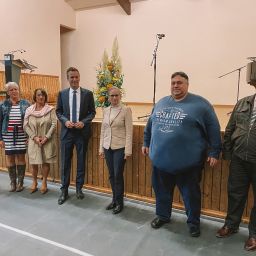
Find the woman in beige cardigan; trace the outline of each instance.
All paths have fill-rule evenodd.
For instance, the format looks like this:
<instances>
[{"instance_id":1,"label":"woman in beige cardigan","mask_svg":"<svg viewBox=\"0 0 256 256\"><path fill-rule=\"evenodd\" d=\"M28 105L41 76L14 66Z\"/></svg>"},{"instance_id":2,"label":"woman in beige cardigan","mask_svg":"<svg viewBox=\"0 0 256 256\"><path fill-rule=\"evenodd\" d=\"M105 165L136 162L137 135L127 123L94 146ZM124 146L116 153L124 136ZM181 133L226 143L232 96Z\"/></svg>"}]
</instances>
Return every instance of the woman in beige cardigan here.
<instances>
[{"instance_id":1,"label":"woman in beige cardigan","mask_svg":"<svg viewBox=\"0 0 256 256\"><path fill-rule=\"evenodd\" d=\"M123 209L124 183L123 171L126 159L131 156L132 152L132 132L133 128L132 119L132 113L130 108L125 106L121 105L121 93L120 89L116 87L112 87L108 93L109 101L111 105L105 109L104 108L103 119L101 129L100 144L99 153L101 157L106 159L107 164L109 172L109 178L113 194L113 198L111 203L106 207L106 210L113 210L113 214L119 214Z\"/></svg>"},{"instance_id":2,"label":"woman in beige cardigan","mask_svg":"<svg viewBox=\"0 0 256 256\"><path fill-rule=\"evenodd\" d=\"M55 111L53 107L47 104L47 92L43 89L39 88L34 91L33 99L35 103L26 110L24 122L24 129L27 134L29 138L28 143L28 151L29 163L31 164L33 181L32 185L30 189L31 193L37 192L37 183L38 165L42 165L42 175L43 177L41 189L41 193L44 194L48 191L47 186L47 179L49 172L50 167L50 163L56 163L56 142L54 136L56 129L56 123L57 121Z\"/></svg>"}]
</instances>

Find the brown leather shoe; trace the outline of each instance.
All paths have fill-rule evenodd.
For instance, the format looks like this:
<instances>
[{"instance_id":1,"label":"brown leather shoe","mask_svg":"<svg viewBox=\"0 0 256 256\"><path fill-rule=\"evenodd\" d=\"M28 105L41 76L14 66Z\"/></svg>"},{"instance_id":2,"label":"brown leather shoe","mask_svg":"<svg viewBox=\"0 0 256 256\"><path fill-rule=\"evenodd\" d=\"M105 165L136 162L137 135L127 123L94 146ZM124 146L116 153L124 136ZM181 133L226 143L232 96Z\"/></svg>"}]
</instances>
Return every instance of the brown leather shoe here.
<instances>
[{"instance_id":1,"label":"brown leather shoe","mask_svg":"<svg viewBox=\"0 0 256 256\"><path fill-rule=\"evenodd\" d=\"M222 228L217 231L216 236L216 237L220 238L224 238L229 236L233 234L238 232L238 228L229 227L226 225L225 224Z\"/></svg>"},{"instance_id":2,"label":"brown leather shoe","mask_svg":"<svg viewBox=\"0 0 256 256\"><path fill-rule=\"evenodd\" d=\"M252 237L249 237L247 241L245 242L244 249L248 251L252 251L256 250L256 238Z\"/></svg>"}]
</instances>

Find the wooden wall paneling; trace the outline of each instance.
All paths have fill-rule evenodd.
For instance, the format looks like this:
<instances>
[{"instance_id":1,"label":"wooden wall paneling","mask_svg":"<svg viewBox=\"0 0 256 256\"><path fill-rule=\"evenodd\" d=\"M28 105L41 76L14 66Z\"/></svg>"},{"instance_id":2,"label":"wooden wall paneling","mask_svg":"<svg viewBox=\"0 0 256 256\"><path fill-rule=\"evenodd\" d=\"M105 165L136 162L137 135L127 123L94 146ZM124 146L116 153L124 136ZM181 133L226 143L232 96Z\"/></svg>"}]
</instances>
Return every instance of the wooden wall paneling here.
<instances>
[{"instance_id":1,"label":"wooden wall paneling","mask_svg":"<svg viewBox=\"0 0 256 256\"><path fill-rule=\"evenodd\" d=\"M4 166L3 161L3 159L4 153L2 153L3 149L0 149L0 153L1 151L0 156L0 166Z\"/></svg>"},{"instance_id":2,"label":"wooden wall paneling","mask_svg":"<svg viewBox=\"0 0 256 256\"><path fill-rule=\"evenodd\" d=\"M139 153L138 160L138 165L139 171L138 169L139 175L139 192L138 190L139 195L144 196L146 195L146 175L146 166L145 157L143 157L141 150L141 149L143 145L143 138L144 128L143 126L139 126L139 134L138 155Z\"/></svg>"},{"instance_id":3,"label":"wooden wall paneling","mask_svg":"<svg viewBox=\"0 0 256 256\"><path fill-rule=\"evenodd\" d=\"M54 180L54 172L55 164L50 164L50 169L48 177L48 180L53 182Z\"/></svg>"},{"instance_id":4,"label":"wooden wall paneling","mask_svg":"<svg viewBox=\"0 0 256 256\"><path fill-rule=\"evenodd\" d=\"M251 185L249 190L248 197L248 198L245 209L243 217L246 218L250 218L251 210L252 209L254 204L253 195L253 190Z\"/></svg>"},{"instance_id":5,"label":"wooden wall paneling","mask_svg":"<svg viewBox=\"0 0 256 256\"><path fill-rule=\"evenodd\" d=\"M56 135L56 137L55 137L58 149L57 150L57 159L56 166L53 171L53 175L52 179L53 178L55 182L59 182L61 178L61 161L62 161L60 153L61 148L60 135L61 128L61 124L58 120L57 124Z\"/></svg>"},{"instance_id":6,"label":"wooden wall paneling","mask_svg":"<svg viewBox=\"0 0 256 256\"><path fill-rule=\"evenodd\" d=\"M61 157L60 152L61 148L60 135L60 130L61 126L60 122L57 122L56 137L55 137L57 145L58 145L57 155L56 168L54 168L54 172L53 176L54 180L56 180L60 179L61 173Z\"/></svg>"},{"instance_id":7,"label":"wooden wall paneling","mask_svg":"<svg viewBox=\"0 0 256 256\"><path fill-rule=\"evenodd\" d=\"M95 186L99 186L99 180L98 163L98 150L97 139L97 135L98 129L96 125L93 129L92 135L90 139L92 144L92 163L93 181L93 185Z\"/></svg>"},{"instance_id":8,"label":"wooden wall paneling","mask_svg":"<svg viewBox=\"0 0 256 256\"><path fill-rule=\"evenodd\" d=\"M221 185L220 202L220 211L222 212L226 212L227 210L228 197L227 196L227 187L229 172L229 165L230 161L224 160L222 158L221 163Z\"/></svg>"},{"instance_id":9,"label":"wooden wall paneling","mask_svg":"<svg viewBox=\"0 0 256 256\"><path fill-rule=\"evenodd\" d=\"M110 188L109 175L109 173L106 163L105 159L103 162L104 164L103 163L104 177L104 188Z\"/></svg>"},{"instance_id":10,"label":"wooden wall paneling","mask_svg":"<svg viewBox=\"0 0 256 256\"><path fill-rule=\"evenodd\" d=\"M242 222L247 222L248 218L248 214L247 216L248 212L250 212L250 210L248 206L248 200L247 198L245 205L245 206L242 217Z\"/></svg>"},{"instance_id":11,"label":"wooden wall paneling","mask_svg":"<svg viewBox=\"0 0 256 256\"><path fill-rule=\"evenodd\" d=\"M201 192L201 206L203 206L204 200L204 181L205 173L203 168L201 175L201 180L200 184Z\"/></svg>"},{"instance_id":12,"label":"wooden wall paneling","mask_svg":"<svg viewBox=\"0 0 256 256\"><path fill-rule=\"evenodd\" d=\"M99 181L99 185L100 187L104 187L104 162L103 164L104 159L101 159L98 155L98 167Z\"/></svg>"},{"instance_id":13,"label":"wooden wall paneling","mask_svg":"<svg viewBox=\"0 0 256 256\"><path fill-rule=\"evenodd\" d=\"M100 187L104 187L104 162L105 160L101 158L98 154L99 151L100 141L101 126L98 122L96 126L97 128L97 153L98 165L99 181L99 185Z\"/></svg>"},{"instance_id":14,"label":"wooden wall paneling","mask_svg":"<svg viewBox=\"0 0 256 256\"><path fill-rule=\"evenodd\" d=\"M4 149L1 148L0 151L1 152L0 159L0 166L6 166L5 163L5 156Z\"/></svg>"},{"instance_id":15,"label":"wooden wall paneling","mask_svg":"<svg viewBox=\"0 0 256 256\"><path fill-rule=\"evenodd\" d=\"M213 168L210 167L208 163L206 163L204 169L204 179L203 186L202 194L203 192L202 208L211 208L212 204L211 205L212 195L212 176Z\"/></svg>"},{"instance_id":16,"label":"wooden wall paneling","mask_svg":"<svg viewBox=\"0 0 256 256\"><path fill-rule=\"evenodd\" d=\"M149 157L142 156L145 160L146 165L145 168L146 168L145 171L146 178L145 181L146 181L145 185L146 187L145 192L145 196L148 197L153 197L152 191L153 191L152 187L151 183L152 185L152 168L151 159L150 161Z\"/></svg>"},{"instance_id":17,"label":"wooden wall paneling","mask_svg":"<svg viewBox=\"0 0 256 256\"><path fill-rule=\"evenodd\" d=\"M179 204L183 204L183 199L181 194L177 186L174 187L173 198L173 203L179 205Z\"/></svg>"},{"instance_id":18,"label":"wooden wall paneling","mask_svg":"<svg viewBox=\"0 0 256 256\"><path fill-rule=\"evenodd\" d=\"M73 150L73 155L71 163L72 163L71 166L71 172L70 183L72 184L76 184L77 167L77 152L75 146Z\"/></svg>"},{"instance_id":19,"label":"wooden wall paneling","mask_svg":"<svg viewBox=\"0 0 256 256\"><path fill-rule=\"evenodd\" d=\"M175 187L173 194L173 202L178 203L180 203L181 198L180 197L180 193L177 187Z\"/></svg>"},{"instance_id":20,"label":"wooden wall paneling","mask_svg":"<svg viewBox=\"0 0 256 256\"><path fill-rule=\"evenodd\" d=\"M5 76L3 71L0 71L0 90L2 91L6 89L4 89L5 81Z\"/></svg>"},{"instance_id":21,"label":"wooden wall paneling","mask_svg":"<svg viewBox=\"0 0 256 256\"><path fill-rule=\"evenodd\" d=\"M218 161L217 165L215 166L213 171L212 174L212 203L211 208L214 210L219 211L220 209L220 204L221 186L221 161Z\"/></svg>"},{"instance_id":22,"label":"wooden wall paneling","mask_svg":"<svg viewBox=\"0 0 256 256\"><path fill-rule=\"evenodd\" d=\"M88 179L87 181L88 185L93 185L93 171L92 164L93 166L92 161L92 141L90 140L88 145L87 156L88 157L87 164Z\"/></svg>"},{"instance_id":23,"label":"wooden wall paneling","mask_svg":"<svg viewBox=\"0 0 256 256\"><path fill-rule=\"evenodd\" d=\"M139 127L137 126L138 127L134 127L133 132L133 146L132 163L132 174L133 172L132 179L132 193L137 194L138 194L139 190L139 153L139 147L138 143L139 139Z\"/></svg>"},{"instance_id":24,"label":"wooden wall paneling","mask_svg":"<svg viewBox=\"0 0 256 256\"><path fill-rule=\"evenodd\" d=\"M128 193L132 193L133 191L133 170L132 172L133 165L133 161L131 156L129 160L129 157L127 161L126 160L125 169L125 192Z\"/></svg>"}]
</instances>

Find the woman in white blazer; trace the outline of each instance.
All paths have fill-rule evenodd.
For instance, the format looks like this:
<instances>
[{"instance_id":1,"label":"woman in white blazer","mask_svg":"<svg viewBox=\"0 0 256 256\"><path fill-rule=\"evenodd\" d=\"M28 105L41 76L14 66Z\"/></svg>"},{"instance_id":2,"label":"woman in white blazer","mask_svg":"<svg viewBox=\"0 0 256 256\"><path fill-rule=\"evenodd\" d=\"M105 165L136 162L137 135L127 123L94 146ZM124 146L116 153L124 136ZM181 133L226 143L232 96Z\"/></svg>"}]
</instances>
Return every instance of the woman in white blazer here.
<instances>
[{"instance_id":1,"label":"woman in white blazer","mask_svg":"<svg viewBox=\"0 0 256 256\"><path fill-rule=\"evenodd\" d=\"M103 119L101 129L100 144L99 153L102 158L105 158L108 167L109 173L109 178L113 194L113 198L111 203L106 207L106 210L113 210L113 214L119 214L123 209L124 183L123 171L126 159L131 156L132 152L132 134L133 130L132 115L131 109L121 104L121 93L120 89L116 87L111 87L108 92L109 101L111 105L105 109L104 108Z\"/></svg>"}]
</instances>

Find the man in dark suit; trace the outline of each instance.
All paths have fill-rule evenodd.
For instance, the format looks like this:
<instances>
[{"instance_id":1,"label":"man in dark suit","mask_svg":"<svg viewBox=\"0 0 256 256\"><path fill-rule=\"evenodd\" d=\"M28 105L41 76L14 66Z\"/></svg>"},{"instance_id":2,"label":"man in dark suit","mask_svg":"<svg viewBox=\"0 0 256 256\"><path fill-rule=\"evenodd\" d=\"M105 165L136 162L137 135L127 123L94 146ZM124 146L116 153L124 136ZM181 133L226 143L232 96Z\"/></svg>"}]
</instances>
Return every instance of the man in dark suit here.
<instances>
[{"instance_id":1,"label":"man in dark suit","mask_svg":"<svg viewBox=\"0 0 256 256\"><path fill-rule=\"evenodd\" d=\"M73 148L76 147L77 155L77 165L76 188L76 195L78 199L83 199L84 195L82 189L84 183L85 169L85 160L88 143L91 131L91 122L95 115L96 114L94 100L92 92L79 86L80 80L80 75L78 69L71 67L67 69L67 80L69 81L70 87L59 92L56 110L56 114L62 125L60 138L61 140L61 179L62 185L61 190L61 194L58 200L59 205L63 204L68 199L68 189L70 182L70 178L71 162L73 154Z\"/></svg>"}]
</instances>

